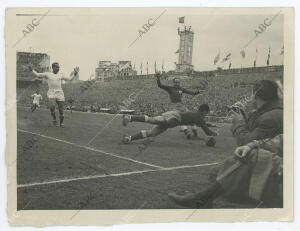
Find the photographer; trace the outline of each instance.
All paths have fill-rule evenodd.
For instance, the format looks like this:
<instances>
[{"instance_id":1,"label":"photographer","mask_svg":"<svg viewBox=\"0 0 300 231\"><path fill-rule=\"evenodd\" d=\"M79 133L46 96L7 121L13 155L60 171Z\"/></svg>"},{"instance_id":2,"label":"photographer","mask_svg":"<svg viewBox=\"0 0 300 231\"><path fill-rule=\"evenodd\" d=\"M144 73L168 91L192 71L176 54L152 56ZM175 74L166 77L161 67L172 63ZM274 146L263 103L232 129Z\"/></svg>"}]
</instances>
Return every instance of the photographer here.
<instances>
[{"instance_id":1,"label":"photographer","mask_svg":"<svg viewBox=\"0 0 300 231\"><path fill-rule=\"evenodd\" d=\"M277 84L273 81L267 80L263 80L254 86L253 90L254 94L253 107L255 110L250 114L246 120L245 119L242 114L234 112L231 130L233 135L235 138L238 145L243 145L250 142L255 139L261 139L273 137L283 132L283 109L279 101L278 92L278 88Z\"/></svg>"},{"instance_id":2,"label":"photographer","mask_svg":"<svg viewBox=\"0 0 300 231\"><path fill-rule=\"evenodd\" d=\"M282 198L278 198L279 192L272 187L277 185L269 181L269 173L273 171L276 166L273 161L273 156L256 150L256 154L247 156L249 158L238 158L237 156L229 157L217 171L215 182L211 183L206 189L199 193L181 196L174 194L169 195L173 200L182 205L195 206L205 207L216 198L225 194L227 199L234 201L243 202L250 198L257 200L265 199L264 204L267 207L276 207L280 206L273 201L280 202ZM231 130L239 146L245 145L255 140L259 140L267 138L272 138L283 133L283 111L280 105L277 91L278 87L275 82L267 80L263 80L253 87L254 95L253 105L255 109L246 120L241 113L234 112L233 122ZM242 151L241 157L246 156ZM275 190L266 190L271 188ZM267 201L271 199L273 202ZM240 151L235 152L240 154Z\"/></svg>"}]
</instances>

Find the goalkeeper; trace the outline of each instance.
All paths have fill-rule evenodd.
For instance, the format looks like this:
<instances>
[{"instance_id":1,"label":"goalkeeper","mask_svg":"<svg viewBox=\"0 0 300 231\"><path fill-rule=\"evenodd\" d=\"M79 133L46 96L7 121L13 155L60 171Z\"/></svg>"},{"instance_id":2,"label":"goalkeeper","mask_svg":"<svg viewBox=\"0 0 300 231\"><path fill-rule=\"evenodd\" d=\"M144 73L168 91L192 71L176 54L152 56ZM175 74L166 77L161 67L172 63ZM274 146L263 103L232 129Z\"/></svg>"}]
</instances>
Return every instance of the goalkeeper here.
<instances>
[{"instance_id":1,"label":"goalkeeper","mask_svg":"<svg viewBox=\"0 0 300 231\"><path fill-rule=\"evenodd\" d=\"M123 143L127 144L134 140L143 139L149 137L154 137L164 132L168 129L178 126L187 125L196 125L202 128L206 135L211 136L217 136L218 134L208 128L208 126L204 120L204 117L208 114L210 110L208 104L201 104L198 111L185 112L173 111L169 111L162 114L161 116L149 117L145 115L123 115L123 126L127 126L128 123L133 122L141 122L148 123L157 125L150 130L142 130L136 134L131 136L127 135L123 136Z\"/></svg>"}]
</instances>

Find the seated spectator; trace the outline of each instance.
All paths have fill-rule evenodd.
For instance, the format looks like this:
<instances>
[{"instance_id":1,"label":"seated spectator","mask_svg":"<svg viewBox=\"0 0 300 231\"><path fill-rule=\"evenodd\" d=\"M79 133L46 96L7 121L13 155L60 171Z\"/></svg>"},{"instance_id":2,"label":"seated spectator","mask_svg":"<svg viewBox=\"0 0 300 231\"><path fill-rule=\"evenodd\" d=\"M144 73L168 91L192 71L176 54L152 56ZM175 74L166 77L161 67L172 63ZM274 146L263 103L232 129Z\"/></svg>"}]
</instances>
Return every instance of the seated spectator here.
<instances>
[{"instance_id":1,"label":"seated spectator","mask_svg":"<svg viewBox=\"0 0 300 231\"><path fill-rule=\"evenodd\" d=\"M254 86L254 99L253 104L256 109L253 113L249 115L247 121L245 121L242 115L237 113L234 113L233 123L231 128L233 135L236 139L238 145L241 146L256 140L275 137L276 135L283 134L283 109L279 104L278 87L275 82L267 80L262 80L260 83ZM217 173L217 181L207 192L210 198L215 198L214 195L219 195L220 191L233 192L229 194L236 194L233 198L237 200L241 198L245 198L245 195L248 195L249 187L251 176L251 172L254 172L255 166L260 166L265 163L263 159L257 158L249 158L242 162L238 158L233 157L227 159L220 168ZM199 197L197 193L194 198L190 195L183 196L180 200L185 201L193 201Z\"/></svg>"},{"instance_id":2,"label":"seated spectator","mask_svg":"<svg viewBox=\"0 0 300 231\"><path fill-rule=\"evenodd\" d=\"M234 112L234 116L231 129L233 135L236 139L237 145L242 145L250 142L255 139L261 139L273 137L278 134L283 133L283 109L279 102L278 91L278 87L276 83L272 81L268 80L263 80L259 82L261 83L255 85L253 89L254 93L253 107L255 110L249 115L247 120L245 121L242 115Z\"/></svg>"},{"instance_id":3,"label":"seated spectator","mask_svg":"<svg viewBox=\"0 0 300 231\"><path fill-rule=\"evenodd\" d=\"M236 149L234 158L238 161L235 169L230 169L217 177L216 181L207 186L203 191L195 194L191 193L182 196L175 193L169 193L169 198L182 206L191 207L211 207L213 200L222 195L226 195L227 197L232 199L237 197L240 198L242 196L243 201L251 199L257 203L254 204L263 204L259 207L281 208L283 206L282 183L283 150L283 135L281 133L275 137L257 141L253 141L244 146L241 146ZM245 166L237 173L242 175L238 181L235 180L231 173L235 170L239 170L238 166ZM247 189L245 192L244 188L247 184Z\"/></svg>"}]
</instances>

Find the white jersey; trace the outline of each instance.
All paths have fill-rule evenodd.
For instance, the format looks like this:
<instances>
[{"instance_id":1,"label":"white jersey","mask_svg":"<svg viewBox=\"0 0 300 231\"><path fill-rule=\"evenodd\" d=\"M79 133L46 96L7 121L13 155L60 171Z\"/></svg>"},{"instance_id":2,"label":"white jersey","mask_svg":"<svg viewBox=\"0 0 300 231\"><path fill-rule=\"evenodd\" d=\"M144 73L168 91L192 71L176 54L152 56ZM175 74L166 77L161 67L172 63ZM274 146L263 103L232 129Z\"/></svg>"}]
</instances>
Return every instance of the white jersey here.
<instances>
[{"instance_id":1,"label":"white jersey","mask_svg":"<svg viewBox=\"0 0 300 231\"><path fill-rule=\"evenodd\" d=\"M55 74L51 72L45 72L47 73L43 73L46 75L49 89L51 91L62 91L61 82L62 82L63 74L59 72L60 73Z\"/></svg>"},{"instance_id":2,"label":"white jersey","mask_svg":"<svg viewBox=\"0 0 300 231\"><path fill-rule=\"evenodd\" d=\"M33 99L33 104L35 104L39 105L40 100L42 100L42 96L39 94L36 93L31 96L35 97Z\"/></svg>"},{"instance_id":3,"label":"white jersey","mask_svg":"<svg viewBox=\"0 0 300 231\"><path fill-rule=\"evenodd\" d=\"M44 73L47 78L48 85L49 89L47 93L48 98L50 99L54 99L58 101L63 101L65 100L64 95L62 88L62 78L65 76L61 73L59 73L55 74L51 72L48 72Z\"/></svg>"}]
</instances>

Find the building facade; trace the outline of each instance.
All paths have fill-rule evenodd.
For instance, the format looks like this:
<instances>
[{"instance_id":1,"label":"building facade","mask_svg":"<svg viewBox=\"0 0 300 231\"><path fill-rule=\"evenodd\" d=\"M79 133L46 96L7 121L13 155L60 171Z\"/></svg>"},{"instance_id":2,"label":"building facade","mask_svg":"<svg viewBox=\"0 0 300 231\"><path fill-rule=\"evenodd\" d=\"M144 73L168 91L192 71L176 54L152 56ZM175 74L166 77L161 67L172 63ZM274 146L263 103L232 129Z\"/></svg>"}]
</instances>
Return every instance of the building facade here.
<instances>
[{"instance_id":1,"label":"building facade","mask_svg":"<svg viewBox=\"0 0 300 231\"><path fill-rule=\"evenodd\" d=\"M35 71L39 72L43 72L50 71L50 56L44 53L19 52L16 53L17 58L16 67L17 87L25 87L29 84L33 84L32 83L31 81L34 77L31 71L29 71L29 66L32 66Z\"/></svg>"},{"instance_id":2,"label":"building facade","mask_svg":"<svg viewBox=\"0 0 300 231\"><path fill-rule=\"evenodd\" d=\"M136 70L133 69L131 63L131 61L120 61L117 63L113 63L110 61L99 61L98 66L95 71L95 76L96 80L103 82L109 81L115 79L117 79L118 76L134 76L137 74Z\"/></svg>"},{"instance_id":3,"label":"building facade","mask_svg":"<svg viewBox=\"0 0 300 231\"><path fill-rule=\"evenodd\" d=\"M44 53L40 53L22 52L17 52L17 68L16 72L17 76L17 80L21 80L31 79L35 76L29 71L29 65L31 65L35 71L40 72L45 72L50 70L50 56Z\"/></svg>"}]
</instances>

